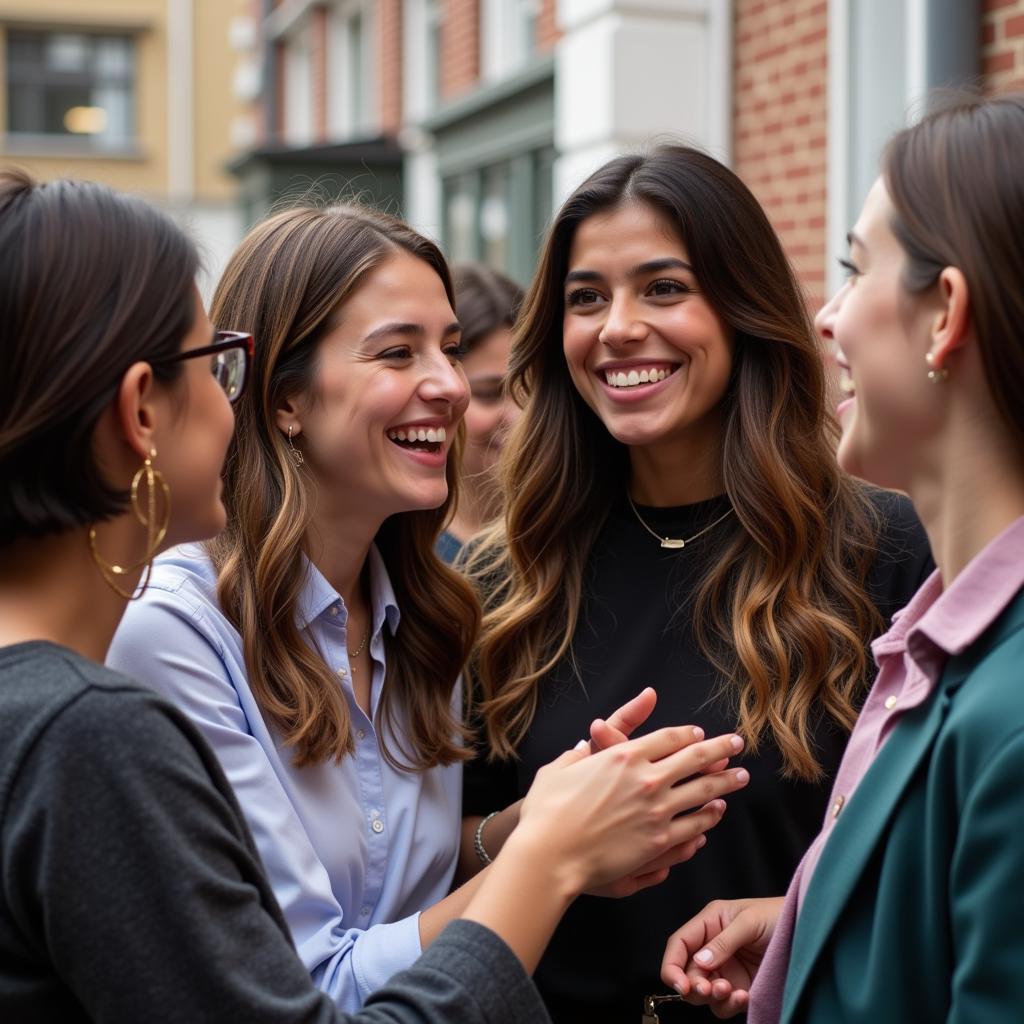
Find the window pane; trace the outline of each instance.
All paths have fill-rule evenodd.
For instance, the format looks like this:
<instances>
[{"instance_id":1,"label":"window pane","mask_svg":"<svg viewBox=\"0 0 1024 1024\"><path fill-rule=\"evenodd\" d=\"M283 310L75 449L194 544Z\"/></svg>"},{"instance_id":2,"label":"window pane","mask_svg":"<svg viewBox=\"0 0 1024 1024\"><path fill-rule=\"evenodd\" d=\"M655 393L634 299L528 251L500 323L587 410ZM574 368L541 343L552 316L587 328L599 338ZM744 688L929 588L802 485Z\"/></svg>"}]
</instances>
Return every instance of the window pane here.
<instances>
[{"instance_id":1,"label":"window pane","mask_svg":"<svg viewBox=\"0 0 1024 1024\"><path fill-rule=\"evenodd\" d=\"M89 51L87 39L81 35L55 33L48 36L47 40L45 64L48 71L57 72L80 72L86 70Z\"/></svg>"},{"instance_id":2,"label":"window pane","mask_svg":"<svg viewBox=\"0 0 1024 1024\"><path fill-rule=\"evenodd\" d=\"M12 70L19 66L37 67L43 63L44 43L44 36L39 33L12 31L7 32L7 63Z\"/></svg>"},{"instance_id":3,"label":"window pane","mask_svg":"<svg viewBox=\"0 0 1024 1024\"><path fill-rule=\"evenodd\" d=\"M476 260L476 214L472 176L465 175L445 183L445 235L449 259L453 262Z\"/></svg>"},{"instance_id":4,"label":"window pane","mask_svg":"<svg viewBox=\"0 0 1024 1024\"><path fill-rule=\"evenodd\" d=\"M133 69L131 41L125 37L100 37L95 41L94 67L98 76L105 79L118 78L122 79L127 78L132 74Z\"/></svg>"},{"instance_id":5,"label":"window pane","mask_svg":"<svg viewBox=\"0 0 1024 1024\"><path fill-rule=\"evenodd\" d=\"M484 184L480 215L480 227L483 244L483 259L491 267L500 271L508 271L509 202L508 191L508 168L506 164L500 164L485 170L484 175Z\"/></svg>"}]
</instances>

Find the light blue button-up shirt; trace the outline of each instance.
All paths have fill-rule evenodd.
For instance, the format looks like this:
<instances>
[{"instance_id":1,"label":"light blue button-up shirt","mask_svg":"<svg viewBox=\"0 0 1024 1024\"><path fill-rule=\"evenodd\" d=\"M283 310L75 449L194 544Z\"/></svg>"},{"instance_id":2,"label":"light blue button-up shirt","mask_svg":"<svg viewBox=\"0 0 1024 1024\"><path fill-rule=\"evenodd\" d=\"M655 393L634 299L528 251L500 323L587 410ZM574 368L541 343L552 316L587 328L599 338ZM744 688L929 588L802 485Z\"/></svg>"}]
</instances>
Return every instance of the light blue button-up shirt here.
<instances>
[{"instance_id":1,"label":"light blue button-up shirt","mask_svg":"<svg viewBox=\"0 0 1024 1024\"><path fill-rule=\"evenodd\" d=\"M374 721L384 682L385 652L383 632L399 629L399 611L383 560L373 547L369 557L372 610L371 652L373 667L370 718L357 706L351 686L344 601L310 562L297 620L332 668L349 705L356 751L342 762L295 769L290 752L265 722L248 684L240 635L218 608L213 567L201 546L185 545L158 558L145 597L130 604L110 648L108 664L165 695L188 714L215 751L239 799L301 957L314 980L343 1010L354 1011L395 972L408 966L420 955L418 912L442 899L450 890L457 859L461 810L461 765L415 773L396 770L383 757Z\"/></svg>"}]
</instances>

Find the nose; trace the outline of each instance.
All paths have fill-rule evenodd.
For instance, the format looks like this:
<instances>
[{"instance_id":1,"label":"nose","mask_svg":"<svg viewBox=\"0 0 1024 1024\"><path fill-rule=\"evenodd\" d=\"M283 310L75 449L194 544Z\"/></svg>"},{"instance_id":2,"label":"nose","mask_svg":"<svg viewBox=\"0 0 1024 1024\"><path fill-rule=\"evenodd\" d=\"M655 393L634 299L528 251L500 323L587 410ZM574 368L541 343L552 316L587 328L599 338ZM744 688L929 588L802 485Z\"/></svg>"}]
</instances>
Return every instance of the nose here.
<instances>
[{"instance_id":1,"label":"nose","mask_svg":"<svg viewBox=\"0 0 1024 1024\"><path fill-rule=\"evenodd\" d=\"M459 362L453 363L445 353L438 353L437 357L431 360L420 383L419 394L425 401L436 402L445 402L458 412L465 410L469 400L469 387L463 368Z\"/></svg>"},{"instance_id":2,"label":"nose","mask_svg":"<svg viewBox=\"0 0 1024 1024\"><path fill-rule=\"evenodd\" d=\"M814 321L814 328L818 335L823 341L834 344L834 322L840 303L842 288L818 311Z\"/></svg>"},{"instance_id":3,"label":"nose","mask_svg":"<svg viewBox=\"0 0 1024 1024\"><path fill-rule=\"evenodd\" d=\"M641 341L646 334L646 329L638 314L637 308L631 296L619 294L613 296L599 334L599 340L604 344L611 346L627 345L632 342Z\"/></svg>"}]
</instances>

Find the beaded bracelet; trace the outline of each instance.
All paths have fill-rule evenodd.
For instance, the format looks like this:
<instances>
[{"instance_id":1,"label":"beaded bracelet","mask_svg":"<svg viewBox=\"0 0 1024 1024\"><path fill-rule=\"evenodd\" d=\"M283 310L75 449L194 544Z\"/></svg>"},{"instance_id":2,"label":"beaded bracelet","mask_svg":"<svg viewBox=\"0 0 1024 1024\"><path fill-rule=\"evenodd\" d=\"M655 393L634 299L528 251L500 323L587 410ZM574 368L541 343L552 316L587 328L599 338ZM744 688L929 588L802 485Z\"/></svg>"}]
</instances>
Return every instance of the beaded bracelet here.
<instances>
[{"instance_id":1,"label":"beaded bracelet","mask_svg":"<svg viewBox=\"0 0 1024 1024\"><path fill-rule=\"evenodd\" d=\"M492 859L484 847L482 839L483 834L483 830L487 823L500 812L496 811L490 813L480 821L475 831L474 840L474 850L479 861L485 866L491 863Z\"/></svg>"}]
</instances>

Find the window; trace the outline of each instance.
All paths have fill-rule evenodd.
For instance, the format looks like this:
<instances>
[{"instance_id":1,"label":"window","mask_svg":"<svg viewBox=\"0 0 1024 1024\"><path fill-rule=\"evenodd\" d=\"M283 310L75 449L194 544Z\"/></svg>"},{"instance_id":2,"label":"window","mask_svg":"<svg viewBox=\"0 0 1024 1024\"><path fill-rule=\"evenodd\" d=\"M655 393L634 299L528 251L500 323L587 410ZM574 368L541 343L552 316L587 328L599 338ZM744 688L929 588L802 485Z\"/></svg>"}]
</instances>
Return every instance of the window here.
<instances>
[{"instance_id":1,"label":"window","mask_svg":"<svg viewBox=\"0 0 1024 1024\"><path fill-rule=\"evenodd\" d=\"M375 28L373 6L356 0L332 8L327 59L328 93L328 132L334 139L344 139L372 134L374 130L374 91L373 86L374 64L372 48Z\"/></svg>"},{"instance_id":2,"label":"window","mask_svg":"<svg viewBox=\"0 0 1024 1024\"><path fill-rule=\"evenodd\" d=\"M482 74L487 81L495 81L513 74L529 62L536 52L537 24L540 6L539 0L483 0L481 7L481 52Z\"/></svg>"},{"instance_id":3,"label":"window","mask_svg":"<svg viewBox=\"0 0 1024 1024\"><path fill-rule=\"evenodd\" d=\"M130 35L12 30L7 31L6 73L7 79L7 131L9 136L33 136L67 140L89 149L112 150L129 148L135 137L135 39Z\"/></svg>"},{"instance_id":4,"label":"window","mask_svg":"<svg viewBox=\"0 0 1024 1024\"><path fill-rule=\"evenodd\" d=\"M445 178L443 184L444 227L443 238L446 253L451 262L480 261L518 280L525 281L531 276L541 240L550 220L552 209L553 148L546 146L525 154Z\"/></svg>"}]
</instances>

